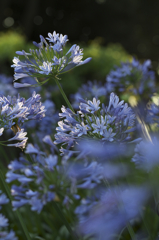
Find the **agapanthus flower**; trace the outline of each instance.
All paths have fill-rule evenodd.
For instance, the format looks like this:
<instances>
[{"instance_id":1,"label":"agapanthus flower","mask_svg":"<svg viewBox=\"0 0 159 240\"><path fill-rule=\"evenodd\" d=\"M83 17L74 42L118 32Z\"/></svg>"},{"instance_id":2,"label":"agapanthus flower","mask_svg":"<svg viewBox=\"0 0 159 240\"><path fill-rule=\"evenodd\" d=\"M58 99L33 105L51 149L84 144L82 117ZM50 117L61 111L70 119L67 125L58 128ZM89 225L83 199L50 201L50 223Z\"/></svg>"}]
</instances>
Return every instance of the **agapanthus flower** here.
<instances>
[{"instance_id":1,"label":"agapanthus flower","mask_svg":"<svg viewBox=\"0 0 159 240\"><path fill-rule=\"evenodd\" d=\"M8 76L4 74L0 74L0 96L14 95L18 93L17 91L18 90L14 88L12 83L13 81L13 77Z\"/></svg>"},{"instance_id":2,"label":"agapanthus flower","mask_svg":"<svg viewBox=\"0 0 159 240\"><path fill-rule=\"evenodd\" d=\"M53 147L53 143L48 135L44 140L50 146L52 153L50 154L39 150L38 146L33 146L32 144L28 144L25 153L30 154L32 161L29 161L26 157L22 156L17 160L12 161L8 166L9 170L6 175L6 183L13 183L11 189L11 193L14 199L12 202L13 210L15 210L20 207L26 204L31 205L31 210L40 213L44 206L48 203L52 201L56 201L58 198L58 193L61 188L64 194L64 192L66 182L64 183L58 178L65 179L63 173L60 168L58 160L58 156L54 154Z\"/></svg>"},{"instance_id":3,"label":"agapanthus flower","mask_svg":"<svg viewBox=\"0 0 159 240\"><path fill-rule=\"evenodd\" d=\"M46 203L54 200L56 196L54 189L55 188L51 188L51 184L47 186L45 183L45 173L48 177L48 173L53 174L56 170L57 160L57 156L50 155L47 157L44 152L39 151L39 150L30 144L26 147L26 153L29 153L32 157L34 163L30 162L22 156L17 160L12 161L9 165L9 170L6 176L7 177L6 182L12 182L16 179L19 183L19 185L12 185L11 192L14 198L12 203L13 207L13 211L20 207L26 204L30 204L33 211L41 212L42 208Z\"/></svg>"},{"instance_id":4,"label":"agapanthus flower","mask_svg":"<svg viewBox=\"0 0 159 240\"><path fill-rule=\"evenodd\" d=\"M119 101L119 98L113 93L111 93L108 107L100 104L100 100L93 98L93 101L86 101L81 99L81 102L79 106L79 111L75 114L69 109L63 106L61 109L63 113L59 113L59 117L65 119L58 122L58 127L56 128L57 132L55 135L55 144L63 143L61 145L67 145L67 149L69 149L75 145L78 139L86 137L90 138L99 139L100 143L113 142L122 142L130 140L130 132L134 130L135 119L135 115L130 107L128 107L128 104L123 101Z\"/></svg>"},{"instance_id":5,"label":"agapanthus flower","mask_svg":"<svg viewBox=\"0 0 159 240\"><path fill-rule=\"evenodd\" d=\"M123 159L128 156L128 154L132 156L132 151L128 152L132 148L131 144L122 143L122 144L118 143L114 143L108 142L103 145L97 140L90 139L87 139L79 141L75 151L68 150L62 148L62 164L65 169L65 173L70 183L70 193L75 194L83 191L87 194L86 190L89 191L89 196L94 196L94 192L101 188L105 183L109 181L109 184L116 179L120 179L125 177L129 172L128 167L123 163L116 162L120 159ZM95 199L97 200L98 198L96 195ZM98 192L97 194L99 197L100 195Z\"/></svg>"},{"instance_id":6,"label":"agapanthus flower","mask_svg":"<svg viewBox=\"0 0 159 240\"><path fill-rule=\"evenodd\" d=\"M12 230L9 231L8 226L9 228L9 223L7 218L2 214L0 212L0 239L3 240L16 240L18 239L15 235L14 231ZM1 189L0 192L0 210L2 207L2 205L4 205L8 203L9 201L9 200L4 193L2 193Z\"/></svg>"},{"instance_id":7,"label":"agapanthus flower","mask_svg":"<svg viewBox=\"0 0 159 240\"><path fill-rule=\"evenodd\" d=\"M155 102L151 102L147 104L146 108L145 121L146 123L151 125L152 124L156 124L158 129L159 124L159 99L157 98L156 97L157 101Z\"/></svg>"},{"instance_id":8,"label":"agapanthus flower","mask_svg":"<svg viewBox=\"0 0 159 240\"><path fill-rule=\"evenodd\" d=\"M18 95L18 97L14 96L12 97L10 96L6 97L4 96L0 97L0 135L2 135L3 131L9 129L13 129L11 130L15 133L14 137L9 139L8 141L12 141L16 140L17 141L21 141L21 142L10 144L7 145L10 146L14 146L22 148L24 148L27 140L26 133L21 127L25 121L32 120L32 119L37 120L41 120L45 115L45 109L42 105L40 101L40 95L33 92L32 97L26 100Z\"/></svg>"},{"instance_id":9,"label":"agapanthus flower","mask_svg":"<svg viewBox=\"0 0 159 240\"><path fill-rule=\"evenodd\" d=\"M106 85L101 83L102 82L92 81L88 81L87 83L82 85L79 89L77 93L71 95L71 97L72 105L74 109L78 109L81 97L83 99L91 100L95 97L96 99L102 97L102 98L106 98L107 96L107 92Z\"/></svg>"},{"instance_id":10,"label":"agapanthus flower","mask_svg":"<svg viewBox=\"0 0 159 240\"><path fill-rule=\"evenodd\" d=\"M102 240L103 239L112 240L116 234L119 234L123 227L125 227L129 222L131 220L143 214L141 210L143 205L149 197L148 193L146 189L141 187L130 186L129 188L122 186L108 189L105 193L100 196L99 200L95 201L90 201L86 199L82 199L80 207L77 207L75 212L79 219L79 223L76 228L79 233L83 236L87 237L88 236L92 239Z\"/></svg>"},{"instance_id":11,"label":"agapanthus flower","mask_svg":"<svg viewBox=\"0 0 159 240\"><path fill-rule=\"evenodd\" d=\"M151 171L154 167L158 166L159 162L159 157L158 159L159 153L159 149L158 147L159 143L159 139L154 137L150 140L143 140L138 143L135 148L135 153L132 159L133 162L135 163L136 167L147 171L147 172Z\"/></svg>"},{"instance_id":12,"label":"agapanthus flower","mask_svg":"<svg viewBox=\"0 0 159 240\"><path fill-rule=\"evenodd\" d=\"M79 66L88 62L92 59L88 58L82 61L83 56L82 49L78 45L74 44L69 50L65 52L65 46L68 40L67 35L58 34L54 30L53 34L49 33L46 39L40 35L40 43L32 42L39 49L33 50L32 48L28 54L24 51L17 51L16 54L24 56L26 60L22 61L18 58L14 56L12 68L14 66L14 81L18 81L16 80L27 77L34 77L39 85L46 82L51 78L57 77L58 75L67 71L77 66ZM22 87L22 83L21 85L14 83L18 87ZM26 83L23 83L25 87L30 86ZM36 78L41 78L44 80L39 80Z\"/></svg>"},{"instance_id":13,"label":"agapanthus flower","mask_svg":"<svg viewBox=\"0 0 159 240\"><path fill-rule=\"evenodd\" d=\"M135 59L133 59L132 62L126 62L121 63L121 66L117 67L108 74L106 78L106 87L108 92L116 91L122 92L127 90L132 92L132 93L136 95L141 95L142 93L142 97L152 96L152 95L155 91L155 75L154 71L151 70L151 61L147 60L142 64L138 61Z\"/></svg>"},{"instance_id":14,"label":"agapanthus flower","mask_svg":"<svg viewBox=\"0 0 159 240\"><path fill-rule=\"evenodd\" d=\"M24 125L27 130L30 130L28 129L32 128L36 129L36 132L33 133L34 137L36 133L37 137L38 135L39 140L43 138L46 134L53 134L55 131L57 121L59 120L58 113L56 110L54 102L50 100L46 100L43 102L43 106L44 106L46 111L45 113L45 117L40 120L42 121L34 121L34 120L26 122L26 124Z\"/></svg>"},{"instance_id":15,"label":"agapanthus flower","mask_svg":"<svg viewBox=\"0 0 159 240\"><path fill-rule=\"evenodd\" d=\"M77 149L80 152L84 152L84 156L89 154L90 158L94 158L93 157L100 159L100 162L104 162L110 160L111 162L115 159L118 159L118 157L129 157L133 155L134 151L134 146L130 144L127 144L127 142L120 144L120 142L112 142L114 143L107 141L104 145L97 139L83 139L82 140L78 142Z\"/></svg>"},{"instance_id":16,"label":"agapanthus flower","mask_svg":"<svg viewBox=\"0 0 159 240\"><path fill-rule=\"evenodd\" d=\"M55 128L56 124L59 119L57 110L56 110L54 102L53 102L50 100L46 100L43 104L45 107L46 111L45 118L41 119L43 120L39 122L39 131L44 135L48 134L52 134L55 130Z\"/></svg>"},{"instance_id":17,"label":"agapanthus flower","mask_svg":"<svg viewBox=\"0 0 159 240\"><path fill-rule=\"evenodd\" d=\"M76 193L77 189L94 189L98 184L102 182L104 174L104 169L101 164L95 161L90 162L86 164L86 162L84 165L84 161L82 162L83 161L79 162L78 160L78 162L70 164L67 170L67 174L69 179L70 179L71 185L70 190L72 193Z\"/></svg>"}]
</instances>

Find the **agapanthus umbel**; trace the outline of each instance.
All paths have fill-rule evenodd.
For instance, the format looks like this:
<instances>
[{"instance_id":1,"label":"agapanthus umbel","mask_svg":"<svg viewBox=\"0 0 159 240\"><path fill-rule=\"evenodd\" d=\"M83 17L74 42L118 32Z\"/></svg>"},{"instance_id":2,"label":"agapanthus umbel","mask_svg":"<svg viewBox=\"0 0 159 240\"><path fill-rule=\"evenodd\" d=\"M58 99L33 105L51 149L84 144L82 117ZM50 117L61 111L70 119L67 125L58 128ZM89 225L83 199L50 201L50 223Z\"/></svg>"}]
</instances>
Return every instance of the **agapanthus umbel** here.
<instances>
[{"instance_id":1,"label":"agapanthus umbel","mask_svg":"<svg viewBox=\"0 0 159 240\"><path fill-rule=\"evenodd\" d=\"M41 120L45 115L45 107L41 105L40 99L41 99L40 95L33 92L32 97L26 100L18 95L18 97L15 96L11 97L12 96L4 97L6 96L0 97L0 135L2 135L4 130L7 129L12 129L15 134L15 136L7 141L12 141L16 140L23 141L19 143L8 144L8 146L14 146L24 148L27 140L27 137L25 137L27 133L24 132L24 129L21 129L21 127L25 121L31 120L32 119L37 120Z\"/></svg>"},{"instance_id":2,"label":"agapanthus umbel","mask_svg":"<svg viewBox=\"0 0 159 240\"><path fill-rule=\"evenodd\" d=\"M18 58L14 56L12 68L13 66L15 72L14 77L14 81L23 78L30 76L35 78L38 84L44 83L50 79L55 77L62 73L63 73L77 66L79 66L88 62L92 59L88 58L83 61L82 59L83 57L82 49L78 45L74 44L68 51L65 51L65 46L68 40L68 36L57 33L54 30L53 34L49 33L47 39L40 35L40 43L32 42L39 49L33 50L35 49L30 49L30 53L26 53L25 51L17 51L16 54L25 56L26 61L22 61ZM20 84L22 83L14 83L15 87L26 87L31 85L27 83ZM39 81L38 78L43 79Z\"/></svg>"},{"instance_id":3,"label":"agapanthus umbel","mask_svg":"<svg viewBox=\"0 0 159 240\"><path fill-rule=\"evenodd\" d=\"M57 132L55 135L56 141L55 139L55 144L60 144L58 143L67 144L67 149L68 149L74 146L79 138L87 137L97 139L102 142L122 142L130 140L130 134L128 134L134 130L135 119L135 115L130 107L128 107L128 104L123 101L119 101L118 96L113 93L111 93L108 107L103 104L101 107L100 100L93 98L93 101L86 101L81 99L81 102L79 106L79 110L76 114L72 112L69 108L62 107L62 113L58 114L60 118L64 118L64 120L58 122L59 127L56 128Z\"/></svg>"},{"instance_id":4,"label":"agapanthus umbel","mask_svg":"<svg viewBox=\"0 0 159 240\"><path fill-rule=\"evenodd\" d=\"M133 220L141 215L142 211L143 205L149 197L148 191L143 187L129 186L129 189L125 186L120 186L118 187L110 188L107 190L104 189L104 194L101 195L99 200L95 202L96 201L90 201L86 199L82 199L80 207L77 207L75 212L79 219L79 223L76 228L79 233L83 236L90 236L94 240L100 240L105 239L109 240L116 239L113 237L120 233L123 228L126 227L130 220Z\"/></svg>"},{"instance_id":5,"label":"agapanthus umbel","mask_svg":"<svg viewBox=\"0 0 159 240\"><path fill-rule=\"evenodd\" d=\"M8 228L9 226L8 219L2 214L0 212L0 239L5 240L17 240L17 237L16 237L14 232L12 231L14 230L10 230L10 232ZM9 200L4 193L2 193L1 189L0 192L0 210L2 207L2 205L4 205L8 203L9 201Z\"/></svg>"},{"instance_id":6,"label":"agapanthus umbel","mask_svg":"<svg viewBox=\"0 0 159 240\"><path fill-rule=\"evenodd\" d=\"M21 156L18 160L11 161L11 162L8 166L9 170L6 175L6 181L9 183L13 183L11 190L14 199L12 202L13 210L15 210L26 204L31 205L31 210L40 213L44 206L45 205L50 202L60 200L58 201L63 201L66 191L66 186L68 187L64 174L58 160L58 156L54 154L54 145L50 137L47 136L42 140L50 146L52 153L50 154L39 150L38 146L33 146L32 144L28 144L26 149L26 153L31 155L32 161L30 161L25 157ZM59 195L60 191L62 194Z\"/></svg>"},{"instance_id":7,"label":"agapanthus umbel","mask_svg":"<svg viewBox=\"0 0 159 240\"><path fill-rule=\"evenodd\" d=\"M154 93L155 89L155 75L154 71L151 70L151 61L147 60L142 64L138 61L135 59L133 59L132 62L124 62L120 64L122 65L118 67L114 67L116 68L110 72L106 78L106 82L107 91L110 92L115 91L115 92L119 91L120 92L127 91L127 90L132 92L133 94L138 95L136 94L141 95L146 98L148 95L150 96Z\"/></svg>"}]
</instances>

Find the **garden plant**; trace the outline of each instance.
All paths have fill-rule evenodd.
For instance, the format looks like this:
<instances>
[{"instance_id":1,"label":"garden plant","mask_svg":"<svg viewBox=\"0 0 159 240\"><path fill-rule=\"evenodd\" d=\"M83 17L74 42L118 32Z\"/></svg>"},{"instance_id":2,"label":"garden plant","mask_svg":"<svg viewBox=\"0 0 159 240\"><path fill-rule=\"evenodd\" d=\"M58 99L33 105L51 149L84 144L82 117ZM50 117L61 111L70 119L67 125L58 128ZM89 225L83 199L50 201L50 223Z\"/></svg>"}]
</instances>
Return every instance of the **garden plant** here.
<instances>
[{"instance_id":1,"label":"garden plant","mask_svg":"<svg viewBox=\"0 0 159 240\"><path fill-rule=\"evenodd\" d=\"M67 47L69 41L67 36L54 32L45 37L40 36L40 43L33 42L34 46L28 52L21 49L17 50L11 66L14 70L14 79L4 74L0 74L0 149L1 153L0 172L0 239L5 240L71 240L155 240L159 239L159 190L158 186L159 176L159 137L158 133L159 121L159 102L158 89L155 73L152 69L150 59L141 62L134 58L127 57L127 61L121 61L119 65L114 65L105 77L105 82L93 79L82 84L77 91L68 95L65 87L73 78L70 73L76 70L80 72L84 66L94 61L91 56L83 59L83 50L77 44Z\"/></svg>"}]
</instances>

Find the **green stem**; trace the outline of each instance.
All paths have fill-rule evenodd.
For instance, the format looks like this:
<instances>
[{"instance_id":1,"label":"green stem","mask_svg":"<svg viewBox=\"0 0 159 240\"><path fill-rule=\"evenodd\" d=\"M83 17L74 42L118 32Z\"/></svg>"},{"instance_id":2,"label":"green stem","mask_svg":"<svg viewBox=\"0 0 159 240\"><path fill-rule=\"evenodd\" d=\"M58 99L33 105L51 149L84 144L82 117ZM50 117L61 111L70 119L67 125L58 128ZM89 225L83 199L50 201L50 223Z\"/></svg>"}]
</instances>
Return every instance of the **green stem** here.
<instances>
[{"instance_id":1,"label":"green stem","mask_svg":"<svg viewBox=\"0 0 159 240\"><path fill-rule=\"evenodd\" d=\"M25 235L27 239L27 240L31 240L30 236L26 227L24 223L21 215L19 211L17 209L16 212L18 218L20 222ZM12 197L10 193L10 191L7 184L6 184L4 176L2 171L1 170L0 168L0 177L2 181L3 184L8 196L10 199L10 201L12 201Z\"/></svg>"},{"instance_id":2,"label":"green stem","mask_svg":"<svg viewBox=\"0 0 159 240\"><path fill-rule=\"evenodd\" d=\"M9 159L6 153L3 148L3 147L0 146L0 151L6 160L7 164L9 163Z\"/></svg>"},{"instance_id":3,"label":"green stem","mask_svg":"<svg viewBox=\"0 0 159 240\"><path fill-rule=\"evenodd\" d=\"M127 228L131 237L132 240L135 240L136 239L134 230L133 229L130 223L128 221L127 226Z\"/></svg>"},{"instance_id":4,"label":"green stem","mask_svg":"<svg viewBox=\"0 0 159 240\"><path fill-rule=\"evenodd\" d=\"M69 224L61 210L55 202L53 200L53 204L52 202L54 208L56 211L58 215L63 222L65 226L69 232L72 237L72 239L78 239L78 238L71 228Z\"/></svg>"},{"instance_id":5,"label":"green stem","mask_svg":"<svg viewBox=\"0 0 159 240\"><path fill-rule=\"evenodd\" d=\"M54 79L63 97L65 101L68 106L72 111L74 114L74 110L66 95L62 88L62 87L57 78L55 77Z\"/></svg>"}]
</instances>

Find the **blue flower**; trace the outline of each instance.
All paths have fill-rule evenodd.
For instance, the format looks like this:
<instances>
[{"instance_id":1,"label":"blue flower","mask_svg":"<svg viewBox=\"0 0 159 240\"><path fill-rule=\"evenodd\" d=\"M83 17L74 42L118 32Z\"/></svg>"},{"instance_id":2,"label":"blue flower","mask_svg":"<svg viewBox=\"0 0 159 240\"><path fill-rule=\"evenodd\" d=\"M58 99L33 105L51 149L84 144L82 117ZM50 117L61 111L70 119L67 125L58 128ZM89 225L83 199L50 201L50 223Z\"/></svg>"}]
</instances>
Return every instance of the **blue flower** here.
<instances>
[{"instance_id":1,"label":"blue flower","mask_svg":"<svg viewBox=\"0 0 159 240\"><path fill-rule=\"evenodd\" d=\"M81 206L78 207L75 212L79 218L79 222L76 228L79 233L83 236L92 236L93 239L101 240L105 238L109 240L114 239L114 235L118 234L127 223L135 217L140 216L142 207L144 203L149 197L148 191L143 187L137 187L131 186L128 188L121 186L119 187L109 188L105 193L100 196L99 200L93 200L95 199L89 200L81 201Z\"/></svg>"},{"instance_id":2,"label":"blue flower","mask_svg":"<svg viewBox=\"0 0 159 240\"><path fill-rule=\"evenodd\" d=\"M154 102L149 103L146 107L146 113L145 122L148 124L154 124L152 125L156 124L158 129L159 124L159 101L157 98L157 102L153 103Z\"/></svg>"},{"instance_id":3,"label":"blue flower","mask_svg":"<svg viewBox=\"0 0 159 240\"><path fill-rule=\"evenodd\" d=\"M57 34L54 30L53 34L48 33L48 38L45 39L43 36L40 36L40 43L32 42L38 49L34 50L30 48L30 53L26 53L25 51L17 51L16 53L25 57L26 61L21 61L18 57L14 57L13 61L14 65L10 66L14 68L14 81L17 81L19 79L29 77L29 76L35 78L37 83L40 85L44 83L50 79L56 77L60 74L65 72L77 66L79 66L88 62L92 59L88 58L83 61L82 59L83 57L82 49L75 44L66 52L64 51L66 43L68 40L67 35ZM15 87L22 87L22 84L15 83ZM27 87L27 83L23 83L23 87ZM45 78L39 81L38 78ZM49 43L46 41L48 39Z\"/></svg>"},{"instance_id":4,"label":"blue flower","mask_svg":"<svg viewBox=\"0 0 159 240\"><path fill-rule=\"evenodd\" d=\"M1 119L0 126L0 135L2 135L3 131L8 129L12 129L15 134L15 136L14 137L9 139L8 141L21 141L21 142L10 144L7 145L9 146L13 146L23 148L25 147L27 139L26 135L27 133L23 131L25 130L20 128L23 124L25 122L32 119L37 120L41 120L45 115L45 109L42 105L40 101L40 95L33 92L32 97L26 100L25 99L20 97L20 94L16 99L16 96L10 97L11 96L6 97L4 96L0 97L0 121Z\"/></svg>"},{"instance_id":5,"label":"blue flower","mask_svg":"<svg viewBox=\"0 0 159 240\"><path fill-rule=\"evenodd\" d=\"M54 201L57 195L54 188L52 188L53 183L57 184L56 183L57 179L54 177L58 172L58 156L50 154L47 156L46 152L38 151L40 150L29 143L26 149L26 153L32 155L32 162L29 162L25 157L21 157L17 160L12 161L8 166L9 170L6 175L6 182L8 183L16 181L20 183L16 185L13 184L11 190L14 200L12 201L13 209L14 210L28 203L31 206L31 210L40 213L44 206L49 202ZM60 171L58 175L60 177ZM51 181L54 179L55 182Z\"/></svg>"},{"instance_id":6,"label":"blue flower","mask_svg":"<svg viewBox=\"0 0 159 240\"><path fill-rule=\"evenodd\" d=\"M9 226L8 225L8 219L6 219L1 213L0 215L0 228L5 227Z\"/></svg>"},{"instance_id":7,"label":"blue flower","mask_svg":"<svg viewBox=\"0 0 159 240\"><path fill-rule=\"evenodd\" d=\"M4 215L0 213L0 239L3 240L17 240L17 236L16 238L14 231L13 233L13 230L10 231L8 230L9 224L8 220ZM10 201L9 200L4 193L2 193L1 189L0 191L0 210L2 207L2 205L6 204Z\"/></svg>"},{"instance_id":8,"label":"blue flower","mask_svg":"<svg viewBox=\"0 0 159 240\"><path fill-rule=\"evenodd\" d=\"M121 67L115 67L115 69L111 71L110 72L106 78L106 87L108 92L112 92L113 91L117 92L130 91L134 94L139 96L142 95L142 98L147 98L147 96L152 96L152 95L155 91L155 73L151 70L151 62L150 60L146 60L143 64L139 64L141 63L135 59L133 59L132 62L121 63Z\"/></svg>"},{"instance_id":9,"label":"blue flower","mask_svg":"<svg viewBox=\"0 0 159 240\"><path fill-rule=\"evenodd\" d=\"M157 138L153 138L150 140L143 140L138 143L135 148L135 153L132 159L132 162L134 162L137 168L143 169L144 170L148 172L149 172L155 168L159 163L159 157L158 159L159 153L159 147L158 149L159 139Z\"/></svg>"},{"instance_id":10,"label":"blue flower","mask_svg":"<svg viewBox=\"0 0 159 240\"><path fill-rule=\"evenodd\" d=\"M82 100L79 106L80 111L77 111L77 114L73 113L70 109L63 107L61 108L62 112L59 115L60 118L64 118L64 120L58 122L59 127L56 128L57 132L55 135L55 144L63 143L63 145L67 144L67 149L71 149L75 145L77 144L78 139L86 137L98 139L101 143L112 142L122 142L130 140L130 132L135 130L133 127L135 123L135 115L130 107L128 107L128 104L123 101L119 101L119 98L113 93L111 93L110 98L109 105L104 107L104 103L101 107L100 104L100 100L93 98L93 101L88 100L88 101L80 99Z\"/></svg>"},{"instance_id":11,"label":"blue flower","mask_svg":"<svg viewBox=\"0 0 159 240\"><path fill-rule=\"evenodd\" d=\"M85 99L90 100L94 98L95 97L96 99L101 98L99 97L106 98L107 96L107 91L106 86L101 83L102 82L92 81L88 81L87 83L82 85L79 89L77 93L73 94L71 94L72 105L74 109L78 109L80 101L80 99Z\"/></svg>"},{"instance_id":12,"label":"blue flower","mask_svg":"<svg viewBox=\"0 0 159 240\"><path fill-rule=\"evenodd\" d=\"M3 96L14 95L18 93L16 89L14 88L12 84L13 80L13 77L7 76L4 74L0 74L0 96Z\"/></svg>"}]
</instances>

